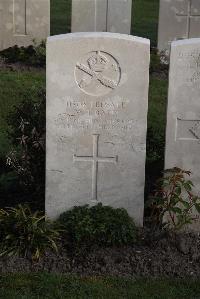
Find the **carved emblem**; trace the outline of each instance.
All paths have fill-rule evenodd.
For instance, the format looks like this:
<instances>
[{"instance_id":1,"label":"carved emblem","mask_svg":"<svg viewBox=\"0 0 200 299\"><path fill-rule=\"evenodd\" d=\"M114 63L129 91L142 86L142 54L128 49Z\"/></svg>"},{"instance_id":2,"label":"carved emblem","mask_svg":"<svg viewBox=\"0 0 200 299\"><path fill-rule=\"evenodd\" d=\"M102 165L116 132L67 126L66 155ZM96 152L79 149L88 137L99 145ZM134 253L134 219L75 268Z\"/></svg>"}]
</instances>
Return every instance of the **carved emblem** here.
<instances>
[{"instance_id":1,"label":"carved emblem","mask_svg":"<svg viewBox=\"0 0 200 299\"><path fill-rule=\"evenodd\" d=\"M193 127L188 130L198 139L200 139L200 121L196 121L196 122Z\"/></svg>"},{"instance_id":2,"label":"carved emblem","mask_svg":"<svg viewBox=\"0 0 200 299\"><path fill-rule=\"evenodd\" d=\"M119 64L116 59L109 54L101 51L95 51L89 53L83 57L81 61L76 64L75 73L75 78L78 85L81 90L88 94L96 96L104 95L115 89L119 85L121 74L121 70Z\"/></svg>"}]
</instances>

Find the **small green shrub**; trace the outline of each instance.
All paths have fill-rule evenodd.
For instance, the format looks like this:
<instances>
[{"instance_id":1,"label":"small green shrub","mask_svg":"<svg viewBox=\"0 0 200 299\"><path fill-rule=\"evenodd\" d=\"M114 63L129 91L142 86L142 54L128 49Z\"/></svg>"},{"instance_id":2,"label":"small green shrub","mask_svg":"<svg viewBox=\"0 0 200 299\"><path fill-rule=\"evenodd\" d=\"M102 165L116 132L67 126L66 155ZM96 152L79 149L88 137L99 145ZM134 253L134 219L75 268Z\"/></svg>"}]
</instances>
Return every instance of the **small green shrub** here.
<instances>
[{"instance_id":1,"label":"small green shrub","mask_svg":"<svg viewBox=\"0 0 200 299\"><path fill-rule=\"evenodd\" d=\"M167 78L169 69L169 62L167 57L164 52L159 53L157 49L155 48L151 48L151 53L150 70L150 74L163 74L163 76Z\"/></svg>"},{"instance_id":2,"label":"small green shrub","mask_svg":"<svg viewBox=\"0 0 200 299\"><path fill-rule=\"evenodd\" d=\"M128 214L125 209L115 209L111 207L107 206L103 206L102 204L97 204L97 205L90 207L88 205L75 207L72 209L60 215L59 221L63 226L66 231L65 239L69 240L69 244L72 244L74 248L96 245L104 246L123 245L131 244L135 241L136 237L136 227L133 220Z\"/></svg>"},{"instance_id":3,"label":"small green shrub","mask_svg":"<svg viewBox=\"0 0 200 299\"><path fill-rule=\"evenodd\" d=\"M46 46L45 41L43 41L39 44L37 44L34 40L34 44L27 47L19 47L16 45L0 52L0 57L4 59L6 63L22 63L28 66L37 67L44 67L46 63Z\"/></svg>"},{"instance_id":4,"label":"small green shrub","mask_svg":"<svg viewBox=\"0 0 200 299\"><path fill-rule=\"evenodd\" d=\"M157 188L155 194L151 200L150 203L152 210L152 215L158 224L175 229L173 230L178 230L182 228L188 224L192 224L196 217L194 216L195 212L200 213L200 198L192 193L193 184L191 180L187 180L184 176L190 176L192 172L183 170L179 168L175 167L176 168L166 170L163 177L158 181Z\"/></svg>"},{"instance_id":5,"label":"small green shrub","mask_svg":"<svg viewBox=\"0 0 200 299\"><path fill-rule=\"evenodd\" d=\"M59 229L55 225L55 224L46 219L42 212L38 212L32 213L30 209L27 205L19 205L15 208L0 209L0 256L8 255L11 256L17 254L24 257L30 258L33 260L38 260L48 249L53 250L57 252L58 250L56 243L59 238Z\"/></svg>"},{"instance_id":6,"label":"small green shrub","mask_svg":"<svg viewBox=\"0 0 200 299\"><path fill-rule=\"evenodd\" d=\"M24 189L32 195L28 197L32 203L33 201L32 207L36 206L36 209L43 209L44 204L45 176L45 123L46 95L44 90L39 90L37 93L37 100L26 99L17 106L13 107L13 111L8 115L7 120L9 127L9 137L12 147L10 151L7 155L7 163L12 170L16 173Z\"/></svg>"}]
</instances>

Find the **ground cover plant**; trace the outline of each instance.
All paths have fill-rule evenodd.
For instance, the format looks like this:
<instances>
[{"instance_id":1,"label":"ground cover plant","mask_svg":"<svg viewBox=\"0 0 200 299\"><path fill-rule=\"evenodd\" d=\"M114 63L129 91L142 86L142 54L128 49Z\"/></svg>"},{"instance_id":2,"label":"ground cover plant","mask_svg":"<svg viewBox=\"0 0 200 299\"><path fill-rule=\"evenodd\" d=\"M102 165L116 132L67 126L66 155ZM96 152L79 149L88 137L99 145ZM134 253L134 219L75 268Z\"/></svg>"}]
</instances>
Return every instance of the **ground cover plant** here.
<instances>
[{"instance_id":1,"label":"ground cover plant","mask_svg":"<svg viewBox=\"0 0 200 299\"><path fill-rule=\"evenodd\" d=\"M29 201L31 201L29 189L20 183L18 174L7 164L7 157L10 152L16 150L16 143L20 144L20 138L23 134L17 134L20 129L21 117L17 118L17 114L16 110L20 109L22 102L30 103L29 108L33 106L35 102L39 105L41 98L39 93L45 84L45 80L44 71L40 72L36 70L28 71L18 71L0 70L0 159L1 163L0 172L0 207L11 206L15 205L17 203L26 201L26 198L29 197ZM33 164L42 165L42 160L35 160ZM16 131L16 135L11 137L11 131ZM42 179L36 189L41 187ZM45 113L43 113L43 122L45 122ZM42 188L44 193L44 178ZM32 113L27 120L28 122L32 116ZM14 116L15 113L16 119L11 120ZM43 199L40 205L44 205ZM34 128L34 124L32 121L33 128ZM38 115L38 122L39 120L39 113ZM41 178L39 175L37 179ZM40 201L38 197L38 202Z\"/></svg>"},{"instance_id":2,"label":"ground cover plant","mask_svg":"<svg viewBox=\"0 0 200 299\"><path fill-rule=\"evenodd\" d=\"M1 51L0 53L0 57L2 60L2 62L4 62L8 64L16 63L20 64L20 63L24 64L28 66L37 67L44 67L46 63L46 41L43 41L40 43L38 45L36 41L34 41L34 45L31 45L27 47L18 47L17 45Z\"/></svg>"},{"instance_id":3,"label":"ground cover plant","mask_svg":"<svg viewBox=\"0 0 200 299\"><path fill-rule=\"evenodd\" d=\"M25 100L18 105L14 107L13 111L9 114L7 120L9 127L9 139L13 145L13 149L7 153L7 164L18 176L19 181L30 195L28 199L32 201L32 207L39 209L44 209L45 171L45 119L46 97L45 90L37 90L37 101L31 94L30 98Z\"/></svg>"},{"instance_id":4,"label":"ground cover plant","mask_svg":"<svg viewBox=\"0 0 200 299\"><path fill-rule=\"evenodd\" d=\"M56 243L59 238L59 230L56 226L56 224L46 219L43 213L38 211L32 213L31 209L26 205L20 205L15 208L0 209L0 256L11 256L16 255L31 259L32 260L39 260L43 254L44 255L47 250L53 250L58 252L58 248Z\"/></svg>"},{"instance_id":5,"label":"ground cover plant","mask_svg":"<svg viewBox=\"0 0 200 299\"><path fill-rule=\"evenodd\" d=\"M87 250L91 247L95 245L100 246L114 246L129 245L133 244L136 240L137 232L136 227L132 218L128 214L126 210L122 209L115 209L109 206L103 206L102 204L98 204L90 208L88 205L83 206L75 207L68 211L61 214L58 220L61 224L64 230L63 237L65 239L69 242L68 247L72 247L76 250L82 248L86 248Z\"/></svg>"}]
</instances>

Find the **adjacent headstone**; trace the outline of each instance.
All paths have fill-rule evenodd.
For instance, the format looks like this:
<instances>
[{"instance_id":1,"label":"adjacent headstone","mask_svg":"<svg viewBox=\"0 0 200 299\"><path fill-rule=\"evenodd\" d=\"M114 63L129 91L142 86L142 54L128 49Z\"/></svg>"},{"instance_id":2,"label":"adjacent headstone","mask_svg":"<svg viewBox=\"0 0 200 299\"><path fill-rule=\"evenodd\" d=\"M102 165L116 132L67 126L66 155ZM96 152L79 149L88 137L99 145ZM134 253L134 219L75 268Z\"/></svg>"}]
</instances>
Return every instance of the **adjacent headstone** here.
<instances>
[{"instance_id":1,"label":"adjacent headstone","mask_svg":"<svg viewBox=\"0 0 200 299\"><path fill-rule=\"evenodd\" d=\"M132 0L72 0L72 32L113 32L119 33L130 34L131 27L132 7Z\"/></svg>"},{"instance_id":2,"label":"adjacent headstone","mask_svg":"<svg viewBox=\"0 0 200 299\"><path fill-rule=\"evenodd\" d=\"M101 202L105 205L116 207L125 207L139 226L143 224L144 188L146 144L147 113L149 72L149 53L150 49L149 40L121 34L103 33L77 33L48 38L47 47L47 126L46 201L46 212L49 217L54 219L61 213L74 206Z\"/></svg>"},{"instance_id":3,"label":"adjacent headstone","mask_svg":"<svg viewBox=\"0 0 200 299\"><path fill-rule=\"evenodd\" d=\"M199 155L200 147L200 39L191 39L172 43L170 65L169 88L168 103L167 122L166 141L166 145L165 168L168 169L176 166L186 170L190 170L193 174L191 178L196 187L196 191L200 196L200 153ZM197 228L199 231L200 219L193 225L193 229Z\"/></svg>"},{"instance_id":4,"label":"adjacent headstone","mask_svg":"<svg viewBox=\"0 0 200 299\"><path fill-rule=\"evenodd\" d=\"M50 34L50 0L0 0L0 50L16 45L21 46L27 46L33 44L33 40L36 40L36 42L40 42L42 40L47 38Z\"/></svg>"},{"instance_id":5,"label":"adjacent headstone","mask_svg":"<svg viewBox=\"0 0 200 299\"><path fill-rule=\"evenodd\" d=\"M170 46L171 42L176 40L193 38L200 37L200 0L160 0L159 26L158 39L158 47L159 51L164 51L169 55Z\"/></svg>"}]
</instances>

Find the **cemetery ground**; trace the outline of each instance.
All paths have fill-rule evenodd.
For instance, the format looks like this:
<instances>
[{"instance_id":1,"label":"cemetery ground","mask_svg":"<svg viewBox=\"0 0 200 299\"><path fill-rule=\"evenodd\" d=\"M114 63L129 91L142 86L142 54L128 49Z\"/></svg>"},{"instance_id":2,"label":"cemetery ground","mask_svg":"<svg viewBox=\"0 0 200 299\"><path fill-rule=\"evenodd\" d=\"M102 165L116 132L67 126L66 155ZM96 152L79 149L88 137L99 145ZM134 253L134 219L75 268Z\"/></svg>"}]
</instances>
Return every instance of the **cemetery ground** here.
<instances>
[{"instance_id":1,"label":"cemetery ground","mask_svg":"<svg viewBox=\"0 0 200 299\"><path fill-rule=\"evenodd\" d=\"M50 274L45 273L43 274L28 274L30 275L18 274L0 277L0 297L4 299L17 298L29 299L36 298L41 299L45 298L54 299L68 298L73 299L87 299L89 298L94 299L105 298L114 299L129 298L134 299L138 298L147 299L192 299L199 298L200 290L200 284L196 281L190 281L150 280L144 280L142 279L134 281L129 279L102 277L86 277L78 278L77 276L73 276Z\"/></svg>"},{"instance_id":2,"label":"cemetery ground","mask_svg":"<svg viewBox=\"0 0 200 299\"><path fill-rule=\"evenodd\" d=\"M152 233L148 227L139 232L140 241L132 246L126 246L110 248L93 248L89 254L85 251L73 256L61 248L59 257L55 254L49 253L38 262L34 262L30 259L13 257L7 259L6 257L0 258L0 272L4 273L0 278L0 297L5 298L67 298L139 298L185 298L196 298L200 297L199 281L195 280L200 276L199 258L199 242L193 235L173 236L169 234ZM34 208L40 204L43 208L44 199L43 195L39 198L31 196L27 190L22 187L15 172L6 165L7 156L10 151L18 148L10 140L8 118L14 107L19 105L24 100L39 102L38 91L45 88L45 67L34 62L29 66L24 60L26 56L23 52L13 56L7 53L5 57L10 57L8 62L0 61L0 161L3 166L0 170L0 188L1 208L14 205L28 201ZM164 160L165 127L168 77L168 70L165 65L161 65L153 48L151 56L149 102L146 175L146 201L153 190L156 179L161 176ZM152 46L156 46L156 41L158 6L158 0L135 0L135 28L134 35L143 36L151 39ZM70 31L70 0L53 0L51 4L52 8L52 34L66 33L65 12L69 16L68 20L67 31ZM41 272L65 272L73 275L68 276L57 274L38 274ZM20 119L11 125L19 127L20 123ZM145 278L138 280L130 280L138 276ZM106 278L107 275L117 276L119 278ZM162 280L151 280L155 278L166 277ZM40 52L39 63L44 58ZM150 215L146 209L146 220ZM28 272L29 274L17 274L20 272ZM6 274L6 272L15 272L15 274ZM174 278L184 279L178 281Z\"/></svg>"}]
</instances>

